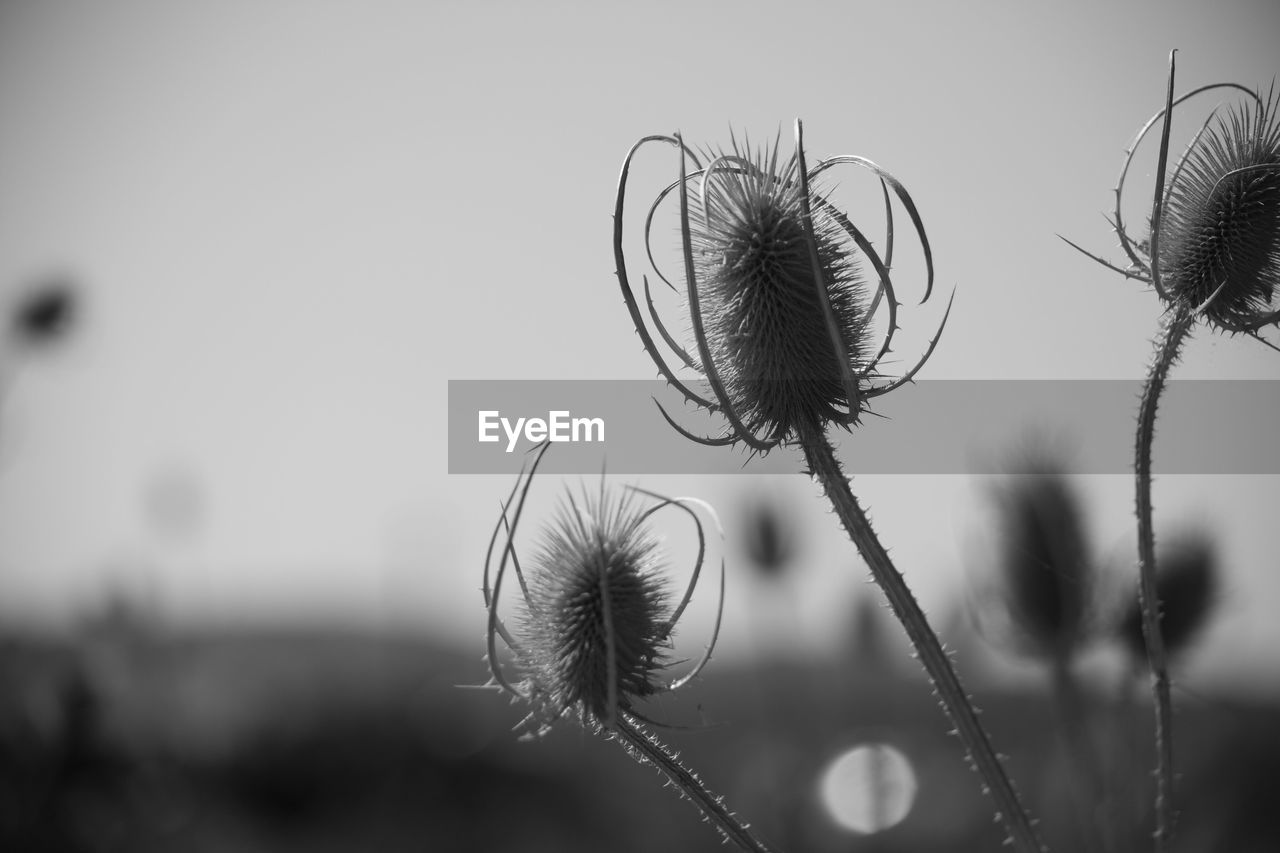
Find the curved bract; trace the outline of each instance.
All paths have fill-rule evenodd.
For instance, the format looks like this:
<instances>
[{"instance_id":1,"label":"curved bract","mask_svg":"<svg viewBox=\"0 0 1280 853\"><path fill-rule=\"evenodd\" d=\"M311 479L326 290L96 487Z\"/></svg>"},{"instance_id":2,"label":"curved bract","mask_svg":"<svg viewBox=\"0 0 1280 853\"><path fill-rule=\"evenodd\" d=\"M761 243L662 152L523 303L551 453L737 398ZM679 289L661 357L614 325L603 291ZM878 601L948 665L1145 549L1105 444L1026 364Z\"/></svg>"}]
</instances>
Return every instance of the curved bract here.
<instances>
[{"instance_id":1,"label":"curved bract","mask_svg":"<svg viewBox=\"0 0 1280 853\"><path fill-rule=\"evenodd\" d=\"M912 197L894 176L863 157L838 157L809 168L804 152L802 124L796 121L796 151L784 160L778 142L755 149L732 138L728 150L705 153L706 166L679 135L643 137L627 154L620 176L615 213L614 248L619 282L638 334L661 374L693 404L725 416L726 432L716 437L693 436L662 410L670 424L692 440L711 445L744 444L759 453L831 424L846 427L856 423L868 400L911 380L933 351L946 319L946 315L920 361L897 377L886 377L880 368L898 329L899 303L890 272L894 242L892 194L907 212L923 252L927 273L923 302L932 296L932 257L927 237ZM672 289L684 291L692 346L682 346L656 311L647 274L643 278L646 311L642 311L630 283L623 244L624 204L632 159L640 148L655 141L671 145L679 152L677 179L657 193L645 216L643 230L646 259L656 278ZM881 183L887 215L883 257L850 218L832 204L819 176L836 166L851 166L872 172ZM657 265L652 249L652 227L659 205L674 192L678 198L684 287L679 289ZM709 387L710 395L697 393L677 375L658 343ZM881 307L888 314L881 337L873 333L873 321Z\"/></svg>"}]
</instances>

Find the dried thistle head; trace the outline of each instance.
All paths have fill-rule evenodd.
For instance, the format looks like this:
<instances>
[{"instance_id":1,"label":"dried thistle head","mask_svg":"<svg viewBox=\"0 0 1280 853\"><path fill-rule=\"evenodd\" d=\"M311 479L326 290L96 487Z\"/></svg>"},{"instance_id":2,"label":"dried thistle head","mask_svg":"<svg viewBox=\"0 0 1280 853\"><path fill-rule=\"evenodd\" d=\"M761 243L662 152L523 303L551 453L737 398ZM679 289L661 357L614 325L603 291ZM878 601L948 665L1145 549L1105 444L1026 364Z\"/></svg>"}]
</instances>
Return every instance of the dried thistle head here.
<instances>
[{"instance_id":1,"label":"dried thistle head","mask_svg":"<svg viewBox=\"0 0 1280 853\"><path fill-rule=\"evenodd\" d=\"M1228 331L1246 331L1279 317L1273 307L1280 283L1280 114L1274 89L1266 101L1240 105L1226 116L1216 116L1175 167L1174 179L1168 184L1160 229L1160 278L1172 301L1194 306L1204 305L1204 315L1213 325Z\"/></svg>"},{"instance_id":2,"label":"dried thistle head","mask_svg":"<svg viewBox=\"0 0 1280 853\"><path fill-rule=\"evenodd\" d=\"M566 714L576 715L584 725L611 728L622 711L644 719L633 707L634 701L676 689L696 677L710 659L719 627L719 614L709 647L686 675L664 680L673 631L692 598L706 555L706 537L697 508L716 518L708 505L693 498L665 498L634 488L615 496L602 485L597 493L567 494L554 521L542 530L542 541L526 572L513 544L529 488L548 443L540 446L526 477L523 471L503 506L486 557L483 590L488 613L487 654L492 676L491 683L532 708L520 725L531 736L541 735ZM674 606L664 573L666 566L648 521L660 510L676 506L694 519L700 548L687 590ZM517 631L510 631L498 614L499 602L508 567L514 570L522 595ZM512 681L499 663L497 642L500 637L512 651L520 677ZM495 547L501 548L490 584ZM722 559L720 589L722 606L724 571ZM643 498L653 499L647 507L640 504Z\"/></svg>"},{"instance_id":3,"label":"dried thistle head","mask_svg":"<svg viewBox=\"0 0 1280 853\"><path fill-rule=\"evenodd\" d=\"M742 443L759 452L833 424L848 427L856 423L868 400L908 382L928 359L941 332L941 326L920 361L895 381L883 381L879 368L898 328L898 302L890 275L893 247L893 218L890 188L909 215L922 248L928 275L924 300L932 291L932 258L925 231L910 195L892 175L863 157L838 157L807 167L801 124L796 122L796 150L784 160L779 143L754 149L733 139L728 150L706 153L706 166L678 135L644 137L631 148L623 164L616 203L614 243L618 280L636 328L662 376L679 388L686 400L726 416L726 434L712 438L693 436L662 412L677 430L700 443L715 445ZM657 346L629 282L623 246L624 200L631 162L637 151L651 141L673 145L679 153L678 179L658 194L645 218L645 249L652 266L651 227L658 205L674 191L678 196L686 303L693 340L692 351L678 343L657 314L646 274L644 287L649 319L671 351L709 384L711 396L698 395L676 376ZM883 257L853 222L829 201L821 184L823 172L842 163L869 170L880 179L887 214ZM881 307L887 312L886 332L877 340L871 321ZM863 263L869 264L878 283L872 294L864 281ZM670 287L676 286L654 266L655 275ZM690 198L690 185L696 183L697 197Z\"/></svg>"},{"instance_id":4,"label":"dried thistle head","mask_svg":"<svg viewBox=\"0 0 1280 853\"><path fill-rule=\"evenodd\" d=\"M1280 321L1277 297L1280 286L1280 100L1274 86L1267 97L1236 83L1206 85L1174 98L1174 57L1171 53L1166 106L1142 127L1129 147L1115 192L1114 226L1131 265L1126 270L1084 252L1107 267L1152 285L1168 306L1202 317L1219 330L1256 336L1259 329ZM1158 122L1162 122L1154 195L1147 238L1137 241L1127 233L1120 213L1124 184L1137 147ZM1233 88L1247 99L1222 114L1214 110L1169 170L1169 139L1173 108L1201 92Z\"/></svg>"},{"instance_id":5,"label":"dried thistle head","mask_svg":"<svg viewBox=\"0 0 1280 853\"><path fill-rule=\"evenodd\" d=\"M1160 605L1160 627L1166 653L1172 660L1185 654L1206 626L1218 600L1218 571L1216 554L1211 540L1204 533L1187 533L1162 549L1157 562L1156 590ZM1147 661L1147 648L1144 637L1140 602L1136 593L1127 603L1116 627L1116 633L1123 647L1134 661L1145 665Z\"/></svg>"}]
</instances>

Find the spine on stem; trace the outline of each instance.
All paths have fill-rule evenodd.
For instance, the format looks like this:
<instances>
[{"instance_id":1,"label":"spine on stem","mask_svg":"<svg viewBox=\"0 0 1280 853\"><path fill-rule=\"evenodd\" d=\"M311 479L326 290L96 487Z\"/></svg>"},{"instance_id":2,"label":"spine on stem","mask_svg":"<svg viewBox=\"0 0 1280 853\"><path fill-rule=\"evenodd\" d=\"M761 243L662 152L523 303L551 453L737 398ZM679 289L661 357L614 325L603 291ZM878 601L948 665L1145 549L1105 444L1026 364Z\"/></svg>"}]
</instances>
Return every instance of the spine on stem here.
<instances>
[{"instance_id":1,"label":"spine on stem","mask_svg":"<svg viewBox=\"0 0 1280 853\"><path fill-rule=\"evenodd\" d=\"M623 711L610 730L631 756L642 762L647 761L660 769L676 789L696 805L706 818L718 827L727 841L732 841L743 850L755 853L774 853L773 849L760 840L725 807L720 797L710 792L696 775L682 764L677 757L652 734L644 729L633 717Z\"/></svg>"}]
</instances>

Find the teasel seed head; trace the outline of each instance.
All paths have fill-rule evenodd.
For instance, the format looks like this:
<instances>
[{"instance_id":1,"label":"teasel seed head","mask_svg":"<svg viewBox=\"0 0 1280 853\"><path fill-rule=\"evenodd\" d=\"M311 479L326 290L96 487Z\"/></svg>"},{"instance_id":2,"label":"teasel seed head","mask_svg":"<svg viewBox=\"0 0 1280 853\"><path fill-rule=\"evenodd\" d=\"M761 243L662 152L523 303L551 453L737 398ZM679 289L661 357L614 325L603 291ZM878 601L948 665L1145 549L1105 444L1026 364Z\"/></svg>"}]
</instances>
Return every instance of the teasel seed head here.
<instances>
[{"instance_id":1,"label":"teasel seed head","mask_svg":"<svg viewBox=\"0 0 1280 853\"><path fill-rule=\"evenodd\" d=\"M932 254L912 197L893 175L865 158L844 155L808 167L801 123L797 120L795 151L784 159L779 142L754 149L733 139L728 149L704 152L706 163L677 135L644 137L632 147L623 163L615 211L614 247L619 283L636 329L662 375L692 403L726 417L725 434L703 438L687 432L663 410L664 417L685 436L709 445L745 444L757 453L835 425L847 428L857 423L869 400L909 381L930 356L941 332L941 324L921 359L897 379L887 380L879 370L897 329L899 303L890 274L893 256L893 196L908 214L922 248L927 274L924 301L932 294ZM631 160L649 142L669 143L679 151L679 176L651 203L645 222L645 251L653 264L650 230L657 207L673 192L678 198L684 286L680 289L654 265L653 272L664 284L684 292L693 347L683 347L662 321L644 277L647 321L628 279L623 240L624 202ZM886 213L885 238L880 251L828 197L823 173L841 164L870 171L880 182ZM650 334L650 323L683 365L706 381L711 394L694 392L675 374ZM877 336L872 320L883 309L885 332Z\"/></svg>"},{"instance_id":2,"label":"teasel seed head","mask_svg":"<svg viewBox=\"0 0 1280 853\"><path fill-rule=\"evenodd\" d=\"M1272 312L1280 281L1280 118L1274 89L1266 100L1240 106L1226 116L1217 116L1179 162L1169 186L1160 225L1160 277L1171 301L1192 307L1203 306L1204 317L1213 325L1230 332L1248 330Z\"/></svg>"},{"instance_id":3,"label":"teasel seed head","mask_svg":"<svg viewBox=\"0 0 1280 853\"><path fill-rule=\"evenodd\" d=\"M692 205L689 211L692 249L710 358L717 366L728 395L750 429L770 437L786 436L809 424L840 417L840 407L848 403L839 366L842 358L853 366L863 361L872 345L864 318L868 300L865 286L843 232L829 208L806 206L804 190L820 193L818 186L805 187L799 177L796 153L774 171L769 161L778 153L742 151L736 146L712 159L703 181L703 204ZM822 279L840 346L828 332L826 310L814 283Z\"/></svg>"},{"instance_id":4,"label":"teasel seed head","mask_svg":"<svg viewBox=\"0 0 1280 853\"><path fill-rule=\"evenodd\" d=\"M576 708L589 718L606 719L612 706L627 707L632 698L643 698L657 691L657 677L665 662L666 637L665 622L671 610L656 538L638 521L640 509L626 496L616 500L607 493L598 497L584 495L581 502L563 502L556 520L543 530L543 542L532 563L529 575L529 597L520 621L526 646L522 656L534 690L553 711Z\"/></svg>"},{"instance_id":5,"label":"teasel seed head","mask_svg":"<svg viewBox=\"0 0 1280 853\"><path fill-rule=\"evenodd\" d=\"M720 564L720 600L711 642L689 672L676 678L666 678L672 636L698 585L706 555L706 537L700 511L720 527L710 506L694 498L666 498L634 487L616 496L602 482L597 492L567 493L555 519L543 529L540 546L526 572L515 549L515 537L537 467L550 443L540 445L526 476L523 471L503 506L486 557L483 591L488 614L487 649L492 685L531 707L521 726L529 737L541 735L565 715L576 716L584 726L611 729L621 711L643 720L633 703L658 693L674 691L698 675L710 659L718 633L724 586L724 563ZM674 602L665 575L667 566L649 522L657 512L673 507L684 511L695 523L699 546L690 581L679 602ZM522 595L514 633L499 615L500 594L509 569L515 573ZM497 645L499 638L511 649L519 678L510 680L499 660Z\"/></svg>"},{"instance_id":6,"label":"teasel seed head","mask_svg":"<svg viewBox=\"0 0 1280 853\"><path fill-rule=\"evenodd\" d=\"M1113 225L1130 264L1126 268L1113 264L1066 240L1069 245L1112 270L1151 285L1170 308L1204 320L1219 330L1258 337L1258 329L1280 322L1277 292L1280 287L1280 100L1274 82L1267 98L1238 83L1211 83L1174 98L1175 51L1170 54L1166 106L1145 123L1130 144L1114 192ZM1140 143L1159 123L1161 134L1154 191L1146 239L1138 240L1128 234L1121 211L1126 178ZM1203 92L1230 89L1247 99L1222 115L1215 108L1170 169L1169 138L1174 107Z\"/></svg>"}]
</instances>

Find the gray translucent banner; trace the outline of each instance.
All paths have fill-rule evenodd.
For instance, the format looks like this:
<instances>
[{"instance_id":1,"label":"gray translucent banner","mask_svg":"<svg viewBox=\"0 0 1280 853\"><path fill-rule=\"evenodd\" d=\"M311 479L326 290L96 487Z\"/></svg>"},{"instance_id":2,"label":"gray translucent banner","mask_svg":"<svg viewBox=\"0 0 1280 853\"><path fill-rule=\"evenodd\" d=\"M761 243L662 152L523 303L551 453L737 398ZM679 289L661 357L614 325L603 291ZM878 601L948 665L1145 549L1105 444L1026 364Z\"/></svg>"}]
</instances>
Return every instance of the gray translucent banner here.
<instances>
[{"instance_id":1,"label":"gray translucent banner","mask_svg":"<svg viewBox=\"0 0 1280 853\"><path fill-rule=\"evenodd\" d=\"M1139 380L936 380L907 385L875 400L852 433L832 430L841 458L850 474L932 474L1015 473L1025 469L1033 448L1052 448L1071 474L1131 474L1135 424L1141 385ZM745 447L706 447L682 436L661 417L655 399L685 428L698 435L723 435L724 421L683 402L678 390L660 381L636 380L449 380L448 397L448 457L450 474L515 474L527 460L527 451L544 437L555 442L540 470L552 473L680 474L793 473L800 469L800 453L787 447L754 458ZM1169 383L1161 400L1153 460L1156 474L1280 474L1280 445L1275 438L1280 420L1280 381L1184 380Z\"/></svg>"}]
</instances>

